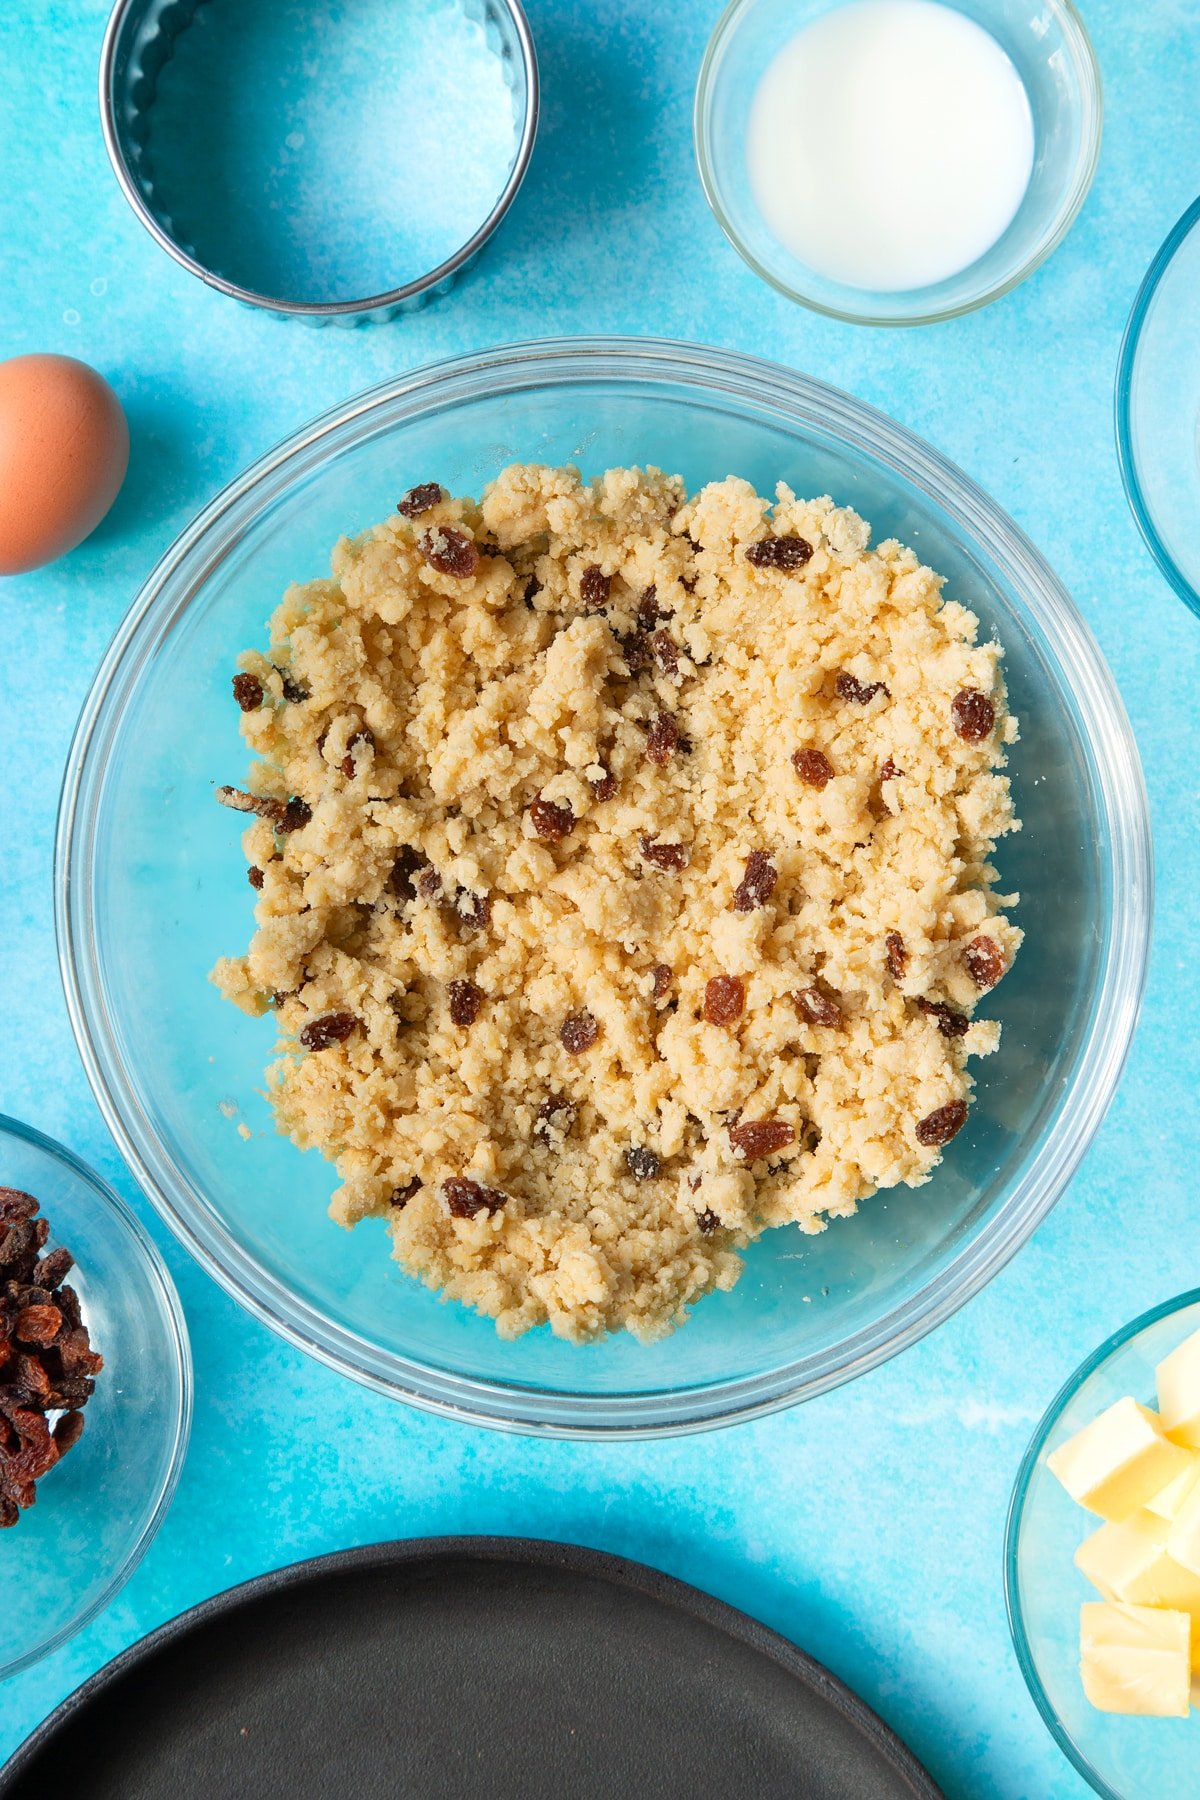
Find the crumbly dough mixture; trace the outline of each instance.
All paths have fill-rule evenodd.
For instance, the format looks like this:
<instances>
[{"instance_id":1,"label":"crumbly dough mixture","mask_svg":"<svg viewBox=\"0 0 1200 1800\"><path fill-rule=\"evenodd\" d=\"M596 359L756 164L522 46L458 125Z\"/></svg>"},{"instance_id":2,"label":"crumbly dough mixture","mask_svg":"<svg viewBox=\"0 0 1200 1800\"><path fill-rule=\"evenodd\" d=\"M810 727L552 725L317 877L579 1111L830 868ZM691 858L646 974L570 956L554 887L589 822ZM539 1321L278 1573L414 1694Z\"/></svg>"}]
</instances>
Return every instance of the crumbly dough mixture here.
<instances>
[{"instance_id":1,"label":"crumbly dough mixture","mask_svg":"<svg viewBox=\"0 0 1200 1800\"><path fill-rule=\"evenodd\" d=\"M224 803L257 812L243 839L257 898L249 953L219 962L213 980L248 1013L273 1012L281 1041L268 1077L279 1129L334 1161L341 1181L330 1210L343 1225L382 1216L402 1267L515 1334L544 1322L572 1341L624 1326L643 1340L664 1334L704 1291L734 1284L744 1244L771 1225L816 1232L880 1188L923 1183L967 1114L970 1058L996 1049L999 1025L970 1016L1020 944L989 861L996 839L1017 827L1003 763L1014 738L995 643L977 644L977 618L942 595L940 577L894 540L869 548L869 527L852 511L778 487L773 507L736 477L694 495L656 469L615 469L588 483L573 469L517 465L503 471L478 504L425 483L384 523L334 549L331 578L290 587L272 620L268 651L243 653L234 685L254 763L247 792L220 790Z\"/></svg>"}]
</instances>

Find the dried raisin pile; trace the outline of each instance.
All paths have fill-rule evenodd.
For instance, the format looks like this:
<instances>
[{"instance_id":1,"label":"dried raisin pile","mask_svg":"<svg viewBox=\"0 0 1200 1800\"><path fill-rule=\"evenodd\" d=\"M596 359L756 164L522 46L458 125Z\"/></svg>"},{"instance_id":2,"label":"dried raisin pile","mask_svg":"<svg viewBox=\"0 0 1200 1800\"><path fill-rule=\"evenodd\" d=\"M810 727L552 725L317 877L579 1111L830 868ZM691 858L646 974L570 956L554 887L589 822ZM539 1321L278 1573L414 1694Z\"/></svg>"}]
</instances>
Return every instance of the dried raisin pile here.
<instances>
[{"instance_id":1,"label":"dried raisin pile","mask_svg":"<svg viewBox=\"0 0 1200 1800\"><path fill-rule=\"evenodd\" d=\"M104 1359L92 1349L75 1290L62 1284L74 1263L70 1253L62 1248L46 1251L49 1229L35 1198L14 1188L0 1188L0 1529L17 1524L20 1512L35 1504L37 1483L78 1440L83 1428L82 1410L94 1391L94 1379Z\"/></svg>"}]
</instances>

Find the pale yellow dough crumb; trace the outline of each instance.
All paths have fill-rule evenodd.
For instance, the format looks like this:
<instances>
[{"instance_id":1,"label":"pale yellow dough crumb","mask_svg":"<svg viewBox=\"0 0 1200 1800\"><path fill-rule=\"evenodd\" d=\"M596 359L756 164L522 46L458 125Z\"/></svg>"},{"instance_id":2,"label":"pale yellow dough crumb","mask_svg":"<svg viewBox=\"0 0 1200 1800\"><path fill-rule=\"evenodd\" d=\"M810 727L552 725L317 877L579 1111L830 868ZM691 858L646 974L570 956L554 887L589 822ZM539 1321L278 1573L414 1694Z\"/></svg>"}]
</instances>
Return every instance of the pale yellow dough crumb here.
<instances>
[{"instance_id":1,"label":"pale yellow dough crumb","mask_svg":"<svg viewBox=\"0 0 1200 1800\"><path fill-rule=\"evenodd\" d=\"M274 1008L283 1039L269 1081L279 1129L334 1161L342 1181L330 1208L340 1223L385 1217L402 1267L494 1319L505 1337L545 1322L573 1341L623 1326L645 1340L665 1333L703 1292L737 1280L740 1248L766 1227L793 1222L814 1233L881 1187L925 1182L941 1151L918 1137L918 1123L972 1093L966 1059L996 1049L999 1026L976 1019L956 1038L917 999L970 1015L980 995L965 950L983 935L1008 967L1020 941L988 860L996 840L1016 826L1003 764L1017 727L1006 711L998 644L976 644L976 617L941 597L941 579L893 540L870 550L868 525L827 498L801 501L780 484L773 509L742 479L714 482L689 501L681 483L654 470L617 469L588 484L573 469L506 468L479 503L442 498L418 518L395 517L335 549L331 577L290 588L272 619L269 651L239 658L264 700L242 716L255 795L306 800L312 819L288 833L257 817L242 841L263 878L249 953L217 964L216 984L251 1014ZM791 1144L747 1164L729 1129L767 1119L792 1128ZM978 743L957 735L951 703L964 687L989 697L996 723ZM744 1011L731 1025L705 1022L705 984L720 974L744 983ZM804 538L813 554L801 567L754 566L746 548L769 535ZM733 900L753 851L766 852L777 880L766 902L739 912ZM441 561L456 529L479 547L470 575L438 572L420 552L422 539ZM353 1015L349 1036L317 1051L300 1049L302 1027L333 1012ZM561 841L538 836L529 810L539 795L575 820ZM445 1183L464 1176L486 1194L474 1217L452 1216ZM593 1046L572 1056L559 1039L565 1021L584 1012L600 1029ZM809 1023L793 996L813 987L841 1011L838 1024ZM649 756L652 721L671 713L681 741L664 763ZM794 751L819 749L834 771L823 789L800 780ZM457 980L481 990L475 1022L453 1023L448 989ZM642 843L680 847L683 869L655 867ZM838 694L839 673L875 693L864 702Z\"/></svg>"}]
</instances>

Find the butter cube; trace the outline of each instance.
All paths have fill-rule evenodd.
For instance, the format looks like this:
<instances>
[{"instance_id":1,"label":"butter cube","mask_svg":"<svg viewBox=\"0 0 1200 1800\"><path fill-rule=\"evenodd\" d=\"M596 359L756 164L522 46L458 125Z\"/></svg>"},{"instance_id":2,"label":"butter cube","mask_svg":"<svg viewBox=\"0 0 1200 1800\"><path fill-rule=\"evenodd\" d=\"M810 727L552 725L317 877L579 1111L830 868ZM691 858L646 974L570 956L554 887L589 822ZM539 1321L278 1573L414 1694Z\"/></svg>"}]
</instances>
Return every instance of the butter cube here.
<instances>
[{"instance_id":1,"label":"butter cube","mask_svg":"<svg viewBox=\"0 0 1200 1800\"><path fill-rule=\"evenodd\" d=\"M1189 1468L1177 1477L1145 1504L1148 1510L1166 1521L1172 1521L1177 1515L1184 1501L1200 1481L1200 1455L1194 1455Z\"/></svg>"},{"instance_id":2,"label":"butter cube","mask_svg":"<svg viewBox=\"0 0 1200 1800\"><path fill-rule=\"evenodd\" d=\"M1163 1429L1179 1444L1200 1449L1200 1330L1187 1338L1156 1367L1156 1382Z\"/></svg>"},{"instance_id":3,"label":"butter cube","mask_svg":"<svg viewBox=\"0 0 1200 1800\"><path fill-rule=\"evenodd\" d=\"M1112 1522L1126 1519L1189 1467L1189 1452L1164 1437L1156 1414L1129 1397L1116 1402L1052 1453L1047 1464L1076 1502Z\"/></svg>"},{"instance_id":4,"label":"butter cube","mask_svg":"<svg viewBox=\"0 0 1200 1800\"><path fill-rule=\"evenodd\" d=\"M1081 1676L1086 1697L1094 1707L1105 1712L1182 1718L1189 1713L1191 1618L1184 1612L1118 1603L1090 1602L1081 1607Z\"/></svg>"},{"instance_id":5,"label":"butter cube","mask_svg":"<svg viewBox=\"0 0 1200 1800\"><path fill-rule=\"evenodd\" d=\"M1106 1600L1187 1611L1193 1620L1193 1654L1200 1658L1200 1576L1178 1564L1168 1552L1169 1523L1143 1509L1121 1522L1105 1524L1087 1538L1076 1553L1075 1563Z\"/></svg>"},{"instance_id":6,"label":"butter cube","mask_svg":"<svg viewBox=\"0 0 1200 1800\"><path fill-rule=\"evenodd\" d=\"M1197 1486L1183 1503L1176 1517L1168 1527L1167 1549L1171 1557L1184 1568L1200 1575L1200 1486Z\"/></svg>"}]
</instances>

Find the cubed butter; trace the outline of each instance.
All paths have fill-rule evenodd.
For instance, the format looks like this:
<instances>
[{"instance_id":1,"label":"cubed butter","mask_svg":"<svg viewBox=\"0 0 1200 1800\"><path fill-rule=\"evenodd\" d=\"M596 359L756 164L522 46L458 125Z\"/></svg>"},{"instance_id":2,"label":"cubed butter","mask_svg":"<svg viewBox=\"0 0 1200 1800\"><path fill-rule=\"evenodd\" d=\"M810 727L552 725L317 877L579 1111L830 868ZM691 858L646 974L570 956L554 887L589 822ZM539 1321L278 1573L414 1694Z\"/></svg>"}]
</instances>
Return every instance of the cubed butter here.
<instances>
[{"instance_id":1,"label":"cubed butter","mask_svg":"<svg viewBox=\"0 0 1200 1800\"><path fill-rule=\"evenodd\" d=\"M1200 1455L1193 1454L1189 1468L1178 1476L1146 1503L1147 1510L1168 1521L1174 1520L1185 1500L1200 1481Z\"/></svg>"},{"instance_id":2,"label":"cubed butter","mask_svg":"<svg viewBox=\"0 0 1200 1800\"><path fill-rule=\"evenodd\" d=\"M1143 1509L1121 1522L1104 1524L1087 1538L1076 1553L1075 1563L1106 1600L1186 1611L1192 1618L1192 1656L1200 1660L1200 1576L1178 1564L1168 1553L1169 1523Z\"/></svg>"},{"instance_id":3,"label":"cubed butter","mask_svg":"<svg viewBox=\"0 0 1200 1800\"><path fill-rule=\"evenodd\" d=\"M1156 1413L1128 1397L1116 1402L1051 1454L1047 1464L1074 1500L1111 1522L1127 1518L1189 1467L1189 1452L1165 1438Z\"/></svg>"},{"instance_id":4,"label":"cubed butter","mask_svg":"<svg viewBox=\"0 0 1200 1800\"><path fill-rule=\"evenodd\" d=\"M1179 1444L1200 1449L1200 1330L1187 1338L1156 1367L1156 1382L1163 1429Z\"/></svg>"},{"instance_id":5,"label":"cubed butter","mask_svg":"<svg viewBox=\"0 0 1200 1800\"><path fill-rule=\"evenodd\" d=\"M1176 1517L1168 1527L1167 1549L1172 1558L1183 1567L1200 1575L1200 1486L1197 1486L1183 1503Z\"/></svg>"},{"instance_id":6,"label":"cubed butter","mask_svg":"<svg viewBox=\"0 0 1200 1800\"><path fill-rule=\"evenodd\" d=\"M1182 1718L1188 1714L1191 1676L1190 1653L1191 1619L1186 1612L1109 1602L1088 1602L1081 1607L1081 1676L1086 1697L1098 1710L1113 1713Z\"/></svg>"}]
</instances>

